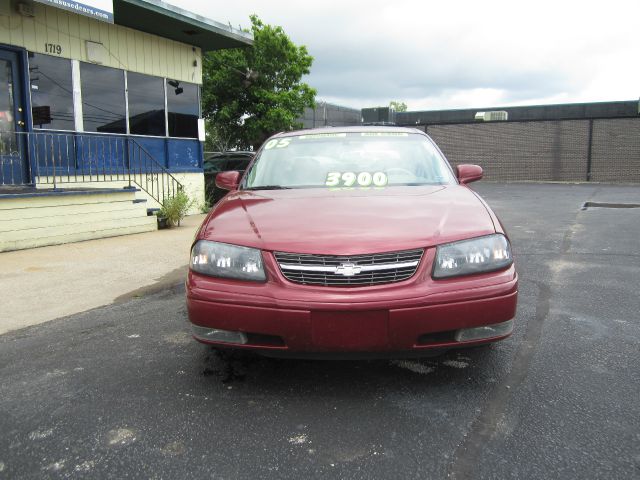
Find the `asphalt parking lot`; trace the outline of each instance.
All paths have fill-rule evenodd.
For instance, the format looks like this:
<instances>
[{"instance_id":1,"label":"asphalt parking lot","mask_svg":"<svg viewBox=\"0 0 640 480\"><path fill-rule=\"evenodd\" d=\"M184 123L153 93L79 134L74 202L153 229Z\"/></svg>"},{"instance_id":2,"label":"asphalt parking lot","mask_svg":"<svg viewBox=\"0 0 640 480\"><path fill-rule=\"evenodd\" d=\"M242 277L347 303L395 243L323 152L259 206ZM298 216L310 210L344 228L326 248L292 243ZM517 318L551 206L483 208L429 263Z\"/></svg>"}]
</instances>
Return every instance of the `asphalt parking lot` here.
<instances>
[{"instance_id":1,"label":"asphalt parking lot","mask_svg":"<svg viewBox=\"0 0 640 480\"><path fill-rule=\"evenodd\" d=\"M580 208L586 202L640 204L640 188L632 186L480 183L476 188L498 213L511 236L521 281L516 331L510 339L485 349L458 350L427 360L341 362L286 360L218 355L189 338L182 286L0 336L0 478L362 478L576 478L640 478L640 462L640 208Z\"/></svg>"}]
</instances>

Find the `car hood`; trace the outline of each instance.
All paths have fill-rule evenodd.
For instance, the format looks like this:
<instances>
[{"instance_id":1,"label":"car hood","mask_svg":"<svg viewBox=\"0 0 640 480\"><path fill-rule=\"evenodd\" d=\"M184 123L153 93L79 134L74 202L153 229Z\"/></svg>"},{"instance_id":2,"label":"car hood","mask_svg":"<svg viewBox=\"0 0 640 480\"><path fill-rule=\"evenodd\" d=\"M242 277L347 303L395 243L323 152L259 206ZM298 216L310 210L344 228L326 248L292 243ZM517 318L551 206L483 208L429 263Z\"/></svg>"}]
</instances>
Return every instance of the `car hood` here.
<instances>
[{"instance_id":1,"label":"car hood","mask_svg":"<svg viewBox=\"0 0 640 480\"><path fill-rule=\"evenodd\" d=\"M467 187L459 185L439 186L390 187L385 189L353 190L302 189L234 192L226 196L212 211L203 224L197 238L253 247L266 250L316 254L348 255L360 253L370 253L426 247L472 237L494 233L495 229L491 216L481 200Z\"/></svg>"}]
</instances>

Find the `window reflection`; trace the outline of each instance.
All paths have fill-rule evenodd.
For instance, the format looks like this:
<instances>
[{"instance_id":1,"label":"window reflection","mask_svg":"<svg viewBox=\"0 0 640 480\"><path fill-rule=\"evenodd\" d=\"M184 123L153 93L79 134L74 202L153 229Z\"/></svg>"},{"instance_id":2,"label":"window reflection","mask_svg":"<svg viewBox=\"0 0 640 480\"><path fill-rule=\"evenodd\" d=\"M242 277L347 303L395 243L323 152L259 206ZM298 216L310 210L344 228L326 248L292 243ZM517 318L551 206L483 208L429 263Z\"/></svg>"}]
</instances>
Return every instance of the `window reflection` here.
<instances>
[{"instance_id":1,"label":"window reflection","mask_svg":"<svg viewBox=\"0 0 640 480\"><path fill-rule=\"evenodd\" d=\"M71 60L30 52L29 57L29 67L33 124L35 128L57 129L64 130L74 130L73 88L72 83Z\"/></svg>"},{"instance_id":2,"label":"window reflection","mask_svg":"<svg viewBox=\"0 0 640 480\"><path fill-rule=\"evenodd\" d=\"M165 136L191 138L198 138L198 119L200 115L199 85L172 79L166 79L166 112L165 107L165 79L135 72L127 72L129 123L129 133L136 135ZM66 130L75 130L72 73L72 60L29 52L29 63L33 124L35 128ZM127 127L124 70L80 62L80 75L82 106L83 130L88 132L127 134ZM165 127L168 120L168 133Z\"/></svg>"},{"instance_id":3,"label":"window reflection","mask_svg":"<svg viewBox=\"0 0 640 480\"><path fill-rule=\"evenodd\" d=\"M129 107L129 117L130 133L133 134L157 136L165 136L164 82L162 78L131 72L127 72L127 83Z\"/></svg>"},{"instance_id":4,"label":"window reflection","mask_svg":"<svg viewBox=\"0 0 640 480\"><path fill-rule=\"evenodd\" d=\"M168 113L169 135L173 137L179 137L198 138L199 98L198 86L190 83L167 79L167 103Z\"/></svg>"},{"instance_id":5,"label":"window reflection","mask_svg":"<svg viewBox=\"0 0 640 480\"><path fill-rule=\"evenodd\" d=\"M124 74L122 70L86 63L81 62L80 67L84 131L89 132L115 133L126 134L126 121L124 87Z\"/></svg>"}]
</instances>

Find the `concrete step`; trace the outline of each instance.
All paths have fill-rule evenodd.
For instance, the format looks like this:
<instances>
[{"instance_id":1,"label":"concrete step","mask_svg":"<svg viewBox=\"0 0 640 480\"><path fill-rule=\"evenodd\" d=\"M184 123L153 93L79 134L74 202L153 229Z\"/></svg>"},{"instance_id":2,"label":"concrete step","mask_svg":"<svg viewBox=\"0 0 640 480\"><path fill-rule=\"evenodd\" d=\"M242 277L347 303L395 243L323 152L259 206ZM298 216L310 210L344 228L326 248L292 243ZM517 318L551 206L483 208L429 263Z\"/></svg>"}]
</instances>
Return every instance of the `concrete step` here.
<instances>
[{"instance_id":1,"label":"concrete step","mask_svg":"<svg viewBox=\"0 0 640 480\"><path fill-rule=\"evenodd\" d=\"M127 189L129 184L128 180L115 180L109 181L109 177L107 174L107 179L105 182L100 176L100 181L95 183L90 183L88 180L87 183L79 182L61 183L60 186L64 188L107 188L116 190L119 189ZM158 208L161 206L153 197L142 190L134 183L132 183L132 187L136 189L135 198L143 200L147 200L148 204ZM156 192L156 186L154 186L154 192ZM160 188L162 189L162 184L160 184Z\"/></svg>"},{"instance_id":2,"label":"concrete step","mask_svg":"<svg viewBox=\"0 0 640 480\"><path fill-rule=\"evenodd\" d=\"M126 207L123 205L116 205L116 208L109 204L97 204L103 209L99 210L93 208L88 211L78 210L77 206L73 206L73 212L67 212L63 208L59 208L54 215L25 218L17 218L6 220L0 216L0 234L5 232L38 229L47 227L66 226L80 224L98 223L113 220L134 218L138 218L146 216L146 209L134 207L130 204Z\"/></svg>"},{"instance_id":3,"label":"concrete step","mask_svg":"<svg viewBox=\"0 0 640 480\"><path fill-rule=\"evenodd\" d=\"M99 213L109 211L135 211L141 214L146 214L147 209L146 204L134 203L130 200L94 203L59 205L54 205L32 208L0 209L0 222L5 221L46 218L92 213ZM0 198L0 204L4 203Z\"/></svg>"},{"instance_id":4,"label":"concrete step","mask_svg":"<svg viewBox=\"0 0 640 480\"><path fill-rule=\"evenodd\" d=\"M44 191L30 195L0 196L0 210L8 210L69 205L79 205L101 203L111 203L117 201L132 201L136 199L134 190L96 190L94 191L89 190L81 191L68 191L56 192Z\"/></svg>"},{"instance_id":5,"label":"concrete step","mask_svg":"<svg viewBox=\"0 0 640 480\"><path fill-rule=\"evenodd\" d=\"M173 172L170 174L179 182L183 185L185 191L194 202L189 212L190 215L200 213L205 200L205 191L204 176L202 172L177 173ZM98 176L78 176L76 182L68 182L74 178L67 178L64 174L59 179L58 187L63 188L103 188L122 189L129 186L128 180L120 174L120 178L111 180L108 174L105 179L102 175ZM150 195L146 193L133 181L131 186L136 189L135 198L147 200L147 206L150 208L160 208L161 204ZM36 177L36 188L40 189L51 188L54 180L50 177ZM155 184L153 189L155 196L167 186L165 177L165 185L161 181L158 188L158 184ZM150 184L146 184L146 177L135 174L131 176L142 183L141 184L150 188Z\"/></svg>"},{"instance_id":6,"label":"concrete step","mask_svg":"<svg viewBox=\"0 0 640 480\"><path fill-rule=\"evenodd\" d=\"M135 198L135 190L117 190L90 190L84 191L38 192L21 195L0 195L0 251L14 250L129 234L157 230L156 216L147 216L147 206L145 201L140 201Z\"/></svg>"},{"instance_id":7,"label":"concrete step","mask_svg":"<svg viewBox=\"0 0 640 480\"><path fill-rule=\"evenodd\" d=\"M140 217L97 221L68 225L62 225L4 232L0 237L0 251L15 250L40 246L60 244L83 240L94 239L127 234L153 231L157 229L157 219L148 216Z\"/></svg>"},{"instance_id":8,"label":"concrete step","mask_svg":"<svg viewBox=\"0 0 640 480\"><path fill-rule=\"evenodd\" d=\"M88 232L81 232L47 237L46 240L41 238L22 239L17 241L10 241L0 240L0 252L33 248L37 247L70 243L96 239L155 231L157 227L155 223L151 224L143 224L124 227L120 225L116 228L107 229Z\"/></svg>"}]
</instances>

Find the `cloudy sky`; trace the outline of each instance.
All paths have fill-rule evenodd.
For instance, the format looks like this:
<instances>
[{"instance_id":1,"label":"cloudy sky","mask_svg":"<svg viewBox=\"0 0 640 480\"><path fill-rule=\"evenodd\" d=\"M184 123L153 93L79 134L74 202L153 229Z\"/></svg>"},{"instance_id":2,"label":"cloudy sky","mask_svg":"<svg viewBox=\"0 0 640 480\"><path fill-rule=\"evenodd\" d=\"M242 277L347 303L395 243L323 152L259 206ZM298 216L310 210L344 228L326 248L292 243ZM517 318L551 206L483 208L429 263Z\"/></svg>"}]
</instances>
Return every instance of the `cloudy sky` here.
<instances>
[{"instance_id":1,"label":"cloudy sky","mask_svg":"<svg viewBox=\"0 0 640 480\"><path fill-rule=\"evenodd\" d=\"M352 0L311 2L248 0L225 1L199 0L169 0L173 4L226 24L249 27L249 14L255 13L266 23L282 26L295 43L305 45L315 58L311 73L305 80L318 91L318 99L358 108L388 104L390 100L405 101L411 110L479 107L636 99L640 96L640 1L591 1L539 0L526 2L485 0L475 1Z\"/></svg>"}]
</instances>

